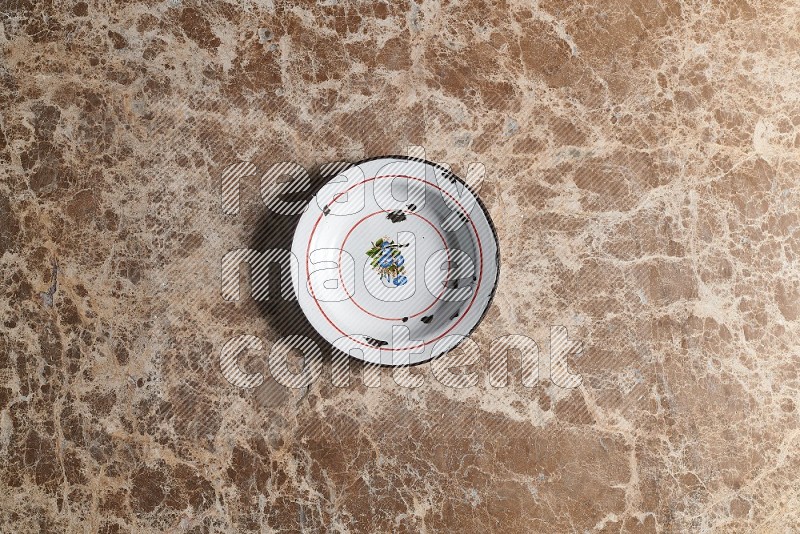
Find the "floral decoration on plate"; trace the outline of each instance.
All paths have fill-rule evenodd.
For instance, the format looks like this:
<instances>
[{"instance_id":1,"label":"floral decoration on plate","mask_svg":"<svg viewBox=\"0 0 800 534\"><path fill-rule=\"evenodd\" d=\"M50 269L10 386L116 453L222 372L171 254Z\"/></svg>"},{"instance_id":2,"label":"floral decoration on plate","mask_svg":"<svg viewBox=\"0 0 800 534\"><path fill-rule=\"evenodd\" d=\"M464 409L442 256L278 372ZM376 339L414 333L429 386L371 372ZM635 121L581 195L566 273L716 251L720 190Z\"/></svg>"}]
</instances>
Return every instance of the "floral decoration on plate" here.
<instances>
[{"instance_id":1,"label":"floral decoration on plate","mask_svg":"<svg viewBox=\"0 0 800 534\"><path fill-rule=\"evenodd\" d=\"M400 248L408 246L408 244L397 244L388 238L383 237L371 244L371 248L365 254L371 258L371 265L379 274L381 279L385 279L396 286L400 286L406 284L408 280L406 276L404 267L405 259L400 250Z\"/></svg>"}]
</instances>

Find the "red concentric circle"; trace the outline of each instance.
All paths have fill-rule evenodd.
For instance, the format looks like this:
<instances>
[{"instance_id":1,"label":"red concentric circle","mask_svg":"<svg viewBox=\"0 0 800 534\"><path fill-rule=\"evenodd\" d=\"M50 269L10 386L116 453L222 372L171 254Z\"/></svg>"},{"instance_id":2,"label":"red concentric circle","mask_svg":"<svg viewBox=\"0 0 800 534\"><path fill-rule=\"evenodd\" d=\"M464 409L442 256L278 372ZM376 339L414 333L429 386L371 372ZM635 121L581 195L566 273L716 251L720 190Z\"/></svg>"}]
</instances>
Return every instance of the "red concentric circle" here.
<instances>
[{"instance_id":1,"label":"red concentric circle","mask_svg":"<svg viewBox=\"0 0 800 534\"><path fill-rule=\"evenodd\" d=\"M354 305L367 314L380 320L393 321L401 321L403 317L392 318L380 316L369 311L363 307L355 300L355 296L350 293L345 286L342 274L342 256L347 240L355 229L366 220L376 215L387 213L386 209L369 214L361 219L353 225L346 235L339 250L338 265L338 269L339 279L345 292ZM407 215L412 215L422 220L430 226L436 233L441 241L445 251L449 251L444 238L438 228L426 218L416 213L406 211ZM440 299L446 290L446 286L443 286L442 290L426 308L416 313L406 316L408 319L421 315L435 305ZM449 281L449 274L445 282Z\"/></svg>"},{"instance_id":2,"label":"red concentric circle","mask_svg":"<svg viewBox=\"0 0 800 534\"><path fill-rule=\"evenodd\" d=\"M329 204L333 204L341 197L357 187L378 179L395 178L404 178L424 183L450 198L465 215L471 226L478 245L479 255L479 273L477 283L471 299L463 314L446 330L434 339L426 341L421 344L412 347L392 348L380 347L380 351L406 351L424 347L435 342L444 337L458 325L467 315L474 303L483 279L483 252L481 240L474 223L466 210L454 197L438 185L421 178L402 174L388 174L365 179L352 185L345 190L335 195ZM314 294L310 281L309 269L310 265L309 255L313 238L322 219L325 215L321 213L315 222L306 244L306 284L311 294L312 299L324 318L335 330L355 343L364 347L374 349L374 346L354 338L349 334L340 329L337 325L325 312Z\"/></svg>"}]
</instances>

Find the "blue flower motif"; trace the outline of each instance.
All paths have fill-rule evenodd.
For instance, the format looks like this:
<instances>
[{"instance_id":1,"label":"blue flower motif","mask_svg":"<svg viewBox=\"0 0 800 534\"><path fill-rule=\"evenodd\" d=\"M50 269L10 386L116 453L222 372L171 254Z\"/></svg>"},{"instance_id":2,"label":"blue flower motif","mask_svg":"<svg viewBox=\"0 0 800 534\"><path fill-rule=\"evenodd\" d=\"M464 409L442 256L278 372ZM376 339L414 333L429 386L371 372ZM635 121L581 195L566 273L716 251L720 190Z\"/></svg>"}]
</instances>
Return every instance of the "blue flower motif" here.
<instances>
[{"instance_id":1,"label":"blue flower motif","mask_svg":"<svg viewBox=\"0 0 800 534\"><path fill-rule=\"evenodd\" d=\"M379 261L378 264L381 268L386 268L390 267L393 263L393 258L390 252L382 256Z\"/></svg>"},{"instance_id":2,"label":"blue flower motif","mask_svg":"<svg viewBox=\"0 0 800 534\"><path fill-rule=\"evenodd\" d=\"M384 237L371 243L369 248L366 253L370 260L371 265L378 273L381 280L385 280L392 283L396 286L405 285L408 281L407 277L403 275L405 271L404 265L406 260L400 252L400 248L408 246L407 244L397 244L388 238Z\"/></svg>"}]
</instances>

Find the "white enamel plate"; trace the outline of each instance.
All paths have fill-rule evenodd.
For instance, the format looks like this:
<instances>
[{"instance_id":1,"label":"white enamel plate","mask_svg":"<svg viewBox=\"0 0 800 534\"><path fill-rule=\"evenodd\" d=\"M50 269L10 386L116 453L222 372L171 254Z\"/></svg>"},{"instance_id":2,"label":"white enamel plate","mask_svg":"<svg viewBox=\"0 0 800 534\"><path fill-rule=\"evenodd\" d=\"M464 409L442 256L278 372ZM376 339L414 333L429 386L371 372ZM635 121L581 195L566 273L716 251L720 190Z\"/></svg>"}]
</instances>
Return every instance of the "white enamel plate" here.
<instances>
[{"instance_id":1,"label":"white enamel plate","mask_svg":"<svg viewBox=\"0 0 800 534\"><path fill-rule=\"evenodd\" d=\"M355 358L385 365L407 365L423 362L449 351L475 329L489 307L499 275L499 253L496 235L488 213L473 191L448 169L424 160L394 156L364 160L341 173L318 192L300 219L293 240L292 251L299 264L292 272L293 284L300 306L313 327L336 348Z\"/></svg>"}]
</instances>

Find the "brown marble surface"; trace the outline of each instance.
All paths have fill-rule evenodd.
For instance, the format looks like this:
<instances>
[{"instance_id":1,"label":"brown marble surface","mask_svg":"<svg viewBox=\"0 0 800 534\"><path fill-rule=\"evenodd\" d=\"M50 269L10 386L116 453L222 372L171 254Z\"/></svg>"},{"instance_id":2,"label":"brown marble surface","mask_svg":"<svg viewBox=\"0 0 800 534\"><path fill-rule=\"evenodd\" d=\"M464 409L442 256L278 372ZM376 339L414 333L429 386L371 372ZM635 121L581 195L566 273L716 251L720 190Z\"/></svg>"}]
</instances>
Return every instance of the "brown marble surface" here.
<instances>
[{"instance_id":1,"label":"brown marble surface","mask_svg":"<svg viewBox=\"0 0 800 534\"><path fill-rule=\"evenodd\" d=\"M794 1L726 2L625 1L455 2L192 2L179 0L133 3L10 0L0 8L0 532L800 532L800 6ZM426 379L419 389L401 388L383 368L379 387L366 387L356 364L349 387L332 387L329 366L308 389L290 390L269 379L255 390L236 389L219 372L220 348L233 336L246 333L262 339L266 350L249 352L244 368L266 373L265 353L280 337L306 329L287 302L224 301L220 292L220 259L232 248L277 246L298 218L265 214L257 177L242 180L240 214L221 212L221 175L230 163L252 161L261 173L275 162L295 161L312 171L324 163L407 152L408 147L463 174L470 162L484 163L487 175L480 193L497 227L503 259L499 287L488 315L472 337L481 350L477 387L445 388L425 365L412 370ZM486 377L491 344L501 334L526 335L547 354L550 326L562 325L585 349L567 359L583 384L568 390L543 377L534 388L522 387L515 362L508 387L493 388Z\"/></svg>"}]
</instances>

